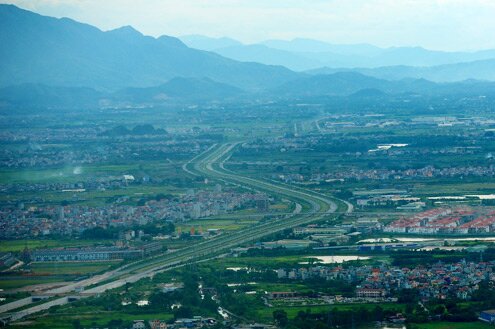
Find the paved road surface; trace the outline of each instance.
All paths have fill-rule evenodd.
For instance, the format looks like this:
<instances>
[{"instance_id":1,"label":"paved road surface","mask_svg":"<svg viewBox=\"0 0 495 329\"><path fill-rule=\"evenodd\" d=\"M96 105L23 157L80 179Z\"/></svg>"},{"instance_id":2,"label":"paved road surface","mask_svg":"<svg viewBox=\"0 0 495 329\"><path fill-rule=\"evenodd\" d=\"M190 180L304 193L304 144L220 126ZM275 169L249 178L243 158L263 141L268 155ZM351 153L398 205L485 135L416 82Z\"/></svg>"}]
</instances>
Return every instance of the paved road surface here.
<instances>
[{"instance_id":1,"label":"paved road surface","mask_svg":"<svg viewBox=\"0 0 495 329\"><path fill-rule=\"evenodd\" d=\"M232 150L237 144L212 145L214 146L184 164L183 169L191 175L197 175L207 176L253 189L281 196L290 200L296 204L296 211L282 218L250 226L231 233L225 233L216 238L203 241L172 253L168 253L142 260L78 282L70 283L64 286L48 290L46 294L71 294L83 298L90 294L102 293L108 290L120 287L128 283L132 283L146 277L151 277L158 273L190 263L204 261L228 251L235 247L249 242L258 240L265 236L290 228L319 220L337 210L337 205L334 200L322 194L273 182L242 176L224 168L224 163ZM47 309L55 305L60 305L68 303L68 297L62 297L10 314L2 312L1 317L10 316L13 321ZM4 310L10 311L14 309L6 303ZM84 293L80 294L73 292L84 289ZM347 211L352 211L352 206L348 206ZM308 206L304 211L303 205Z\"/></svg>"}]
</instances>

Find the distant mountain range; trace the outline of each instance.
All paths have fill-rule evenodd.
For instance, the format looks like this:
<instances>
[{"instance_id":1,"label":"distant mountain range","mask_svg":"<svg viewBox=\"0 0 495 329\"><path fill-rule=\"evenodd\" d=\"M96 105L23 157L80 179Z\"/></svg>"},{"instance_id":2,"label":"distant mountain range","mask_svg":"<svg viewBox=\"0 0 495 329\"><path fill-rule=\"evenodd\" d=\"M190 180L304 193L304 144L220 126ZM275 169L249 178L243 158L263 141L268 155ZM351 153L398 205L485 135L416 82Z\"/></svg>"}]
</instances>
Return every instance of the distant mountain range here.
<instances>
[{"instance_id":1,"label":"distant mountain range","mask_svg":"<svg viewBox=\"0 0 495 329\"><path fill-rule=\"evenodd\" d=\"M488 79L495 80L495 64L483 61L495 59L495 50L488 50L473 52L448 52L428 50L420 47L403 47L381 48L366 44L337 45L308 39L295 39L290 41L276 40L270 40L257 44L245 45L236 40L225 38L212 38L197 36L187 36L180 38L184 43L191 47L215 52L223 56L240 61L251 62L256 62L273 65L282 65L297 71L313 70L323 67L331 68L333 72L339 71L343 68L362 68L359 72L373 72L373 70L364 70L364 69L394 66L403 66L401 77L431 78L436 81L453 81L467 79L476 79L480 73ZM461 72L454 72L447 68L441 67L428 69L432 66L441 66L462 63ZM464 64L469 62L482 62L469 66ZM421 67L414 70L407 66ZM395 79L395 75L390 76ZM489 64L482 67L483 64Z\"/></svg>"},{"instance_id":2,"label":"distant mountain range","mask_svg":"<svg viewBox=\"0 0 495 329\"><path fill-rule=\"evenodd\" d=\"M27 83L77 87L89 87L102 90L115 90L127 87L147 87L159 85L175 77L208 78L244 89L255 90L274 86L297 77L297 74L281 66L276 67L255 63L243 63L222 57L214 53L189 48L178 39L167 36L156 38L143 35L129 26L106 32L89 25L80 23L66 18L59 19L43 16L24 10L12 5L0 5L0 86Z\"/></svg>"},{"instance_id":3,"label":"distant mountain range","mask_svg":"<svg viewBox=\"0 0 495 329\"><path fill-rule=\"evenodd\" d=\"M0 109L7 109L7 114L9 109L14 108L31 109L36 111L40 109L51 108L96 108L100 107L100 100L103 94L91 88L83 87L56 87L39 84L27 83L1 88L0 89Z\"/></svg>"},{"instance_id":4,"label":"distant mountain range","mask_svg":"<svg viewBox=\"0 0 495 329\"><path fill-rule=\"evenodd\" d=\"M62 108L88 108L142 106L150 106L171 103L186 103L223 101L244 95L243 91L235 87L214 81L208 78L184 78L178 77L156 87L140 88L125 88L115 92L105 92L85 87L57 87L40 84L24 84L0 88L0 107Z\"/></svg>"},{"instance_id":5,"label":"distant mountain range","mask_svg":"<svg viewBox=\"0 0 495 329\"><path fill-rule=\"evenodd\" d=\"M197 104L235 102L255 99L269 101L276 99L283 100L308 99L322 97L346 97L350 99L378 99L409 94L428 96L454 96L458 98L476 96L484 96L495 97L495 82L485 82L473 80L451 83L437 83L422 79L406 79L395 81L380 79L368 76L355 72L339 72L334 74L306 76L285 83L279 86L262 91L249 93L232 86L216 82L207 78L175 78L157 87L139 88L125 88L115 92L104 92L84 87L53 87L36 84L25 84L0 88L0 109L21 108L35 110L41 108L61 109L104 108L151 107L172 104Z\"/></svg>"},{"instance_id":6,"label":"distant mountain range","mask_svg":"<svg viewBox=\"0 0 495 329\"><path fill-rule=\"evenodd\" d=\"M353 69L345 68L331 68L325 67L305 72L314 75L331 74L338 72L356 72L381 79L396 80L407 78L425 79L438 82L452 82L473 79L480 80L495 81L495 59L483 60L468 62L427 67L399 66L388 66L376 68L357 68Z\"/></svg>"},{"instance_id":7,"label":"distant mountain range","mask_svg":"<svg viewBox=\"0 0 495 329\"><path fill-rule=\"evenodd\" d=\"M203 50L210 51L217 49L244 45L238 41L228 37L212 38L199 35L191 35L185 36L180 38L186 45L192 48Z\"/></svg>"},{"instance_id":8,"label":"distant mountain range","mask_svg":"<svg viewBox=\"0 0 495 329\"><path fill-rule=\"evenodd\" d=\"M430 51L420 48L394 48L384 49L369 45L334 45L314 40L300 39L289 41L271 40L255 45L245 45L228 37L215 39L198 36L182 37L185 44L177 38L166 36L156 38L145 36L129 26L106 32L66 18L58 19L39 15L11 5L0 5L0 109L21 108L95 108L210 103L230 101L250 101L334 96L374 98L406 93L468 95L495 95L495 83L480 80L495 80L495 59L491 59L493 51L470 53L447 53ZM336 67L339 60L357 65L356 59L388 64L384 67L344 68L319 67L320 62L331 61ZM397 66L393 63L439 63L465 60L465 62L432 66ZM314 65L320 68L302 72L294 72L284 66L300 69ZM190 47L212 50L237 60L227 58L215 53ZM266 64L249 62L255 60Z\"/></svg>"},{"instance_id":9,"label":"distant mountain range","mask_svg":"<svg viewBox=\"0 0 495 329\"><path fill-rule=\"evenodd\" d=\"M117 92L105 96L113 103L126 102L133 104L157 104L166 102L170 100L172 101L187 100L191 102L214 101L222 101L231 98L238 97L244 93L241 89L225 84L214 81L208 78L185 78L177 77L161 85L155 87L141 88L126 88Z\"/></svg>"},{"instance_id":10,"label":"distant mountain range","mask_svg":"<svg viewBox=\"0 0 495 329\"><path fill-rule=\"evenodd\" d=\"M381 79L355 72L336 72L338 73L317 75L306 77L291 81L270 90L270 94L280 97L291 98L305 98L325 96L362 96L373 97L389 95L409 93L425 95L455 95L459 97L466 96L487 96L485 95L495 96L495 82L486 82L474 80L469 80L451 83L437 83L423 79L413 79L409 78L395 81Z\"/></svg>"}]
</instances>

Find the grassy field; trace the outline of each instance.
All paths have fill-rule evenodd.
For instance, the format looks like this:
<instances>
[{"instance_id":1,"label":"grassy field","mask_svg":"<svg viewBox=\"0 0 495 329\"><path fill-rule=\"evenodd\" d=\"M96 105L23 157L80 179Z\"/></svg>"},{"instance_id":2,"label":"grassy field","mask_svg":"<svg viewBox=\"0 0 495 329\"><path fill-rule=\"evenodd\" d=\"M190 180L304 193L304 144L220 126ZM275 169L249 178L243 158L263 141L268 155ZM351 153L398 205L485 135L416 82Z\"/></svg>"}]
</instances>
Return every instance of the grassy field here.
<instances>
[{"instance_id":1,"label":"grassy field","mask_svg":"<svg viewBox=\"0 0 495 329\"><path fill-rule=\"evenodd\" d=\"M77 166L69 166L56 168L38 169L4 169L0 170L0 183L4 184L11 183L35 183L58 182L75 182L90 178L97 176L118 176L137 171L160 170L172 173L174 165L170 163L161 161L159 162L149 161L144 163L135 162L126 164L106 165L108 164Z\"/></svg>"},{"instance_id":2,"label":"grassy field","mask_svg":"<svg viewBox=\"0 0 495 329\"><path fill-rule=\"evenodd\" d=\"M368 309L372 309L379 306L386 310L396 310L400 312L406 307L402 304L390 303L378 303L376 304L345 304L333 306L291 306L279 308L264 308L257 310L257 315L261 322L268 322L273 321L273 312L277 309L283 309L287 314L289 319L293 318L301 311L306 311L310 309L312 313L326 313L333 309L344 310L349 310L363 308Z\"/></svg>"},{"instance_id":3,"label":"grassy field","mask_svg":"<svg viewBox=\"0 0 495 329\"><path fill-rule=\"evenodd\" d=\"M63 281L62 279L58 278L37 277L25 278L15 278L9 279L11 278L0 277L0 288L5 290L10 289L14 289L32 285L59 282Z\"/></svg>"},{"instance_id":4,"label":"grassy field","mask_svg":"<svg viewBox=\"0 0 495 329\"><path fill-rule=\"evenodd\" d=\"M411 327L413 329L485 329L494 328L494 326L479 321L475 322L467 322L463 323L451 322L436 322L421 324L412 324Z\"/></svg>"},{"instance_id":5,"label":"grassy field","mask_svg":"<svg viewBox=\"0 0 495 329\"><path fill-rule=\"evenodd\" d=\"M162 313L142 314L136 315L119 312L103 312L99 309L98 312L78 313L64 313L45 316L37 318L35 322L25 321L11 324L11 326L15 328L50 329L70 329L74 328L72 321L79 320L82 327L90 328L96 325L103 327L107 325L110 320L121 320L125 322L131 322L134 320L153 320L157 319L166 321L173 318L172 314L168 313Z\"/></svg>"},{"instance_id":6,"label":"grassy field","mask_svg":"<svg viewBox=\"0 0 495 329\"><path fill-rule=\"evenodd\" d=\"M214 262L218 263L218 266L229 267L268 267L288 265L293 265L298 263L304 261L304 256L279 256L277 257L243 257L233 258L231 257L214 261Z\"/></svg>"},{"instance_id":7,"label":"grassy field","mask_svg":"<svg viewBox=\"0 0 495 329\"><path fill-rule=\"evenodd\" d=\"M488 181L484 182L468 183L462 183L457 181L449 184L435 183L437 184L419 184L415 186L413 190L415 194L428 196L431 195L453 195L476 194L489 194L495 192L495 183Z\"/></svg>"},{"instance_id":8,"label":"grassy field","mask_svg":"<svg viewBox=\"0 0 495 329\"><path fill-rule=\"evenodd\" d=\"M16 200L24 200L36 197L41 197L47 203L59 203L65 200L69 200L74 201L73 196L77 195L77 203L90 206L97 206L106 205L109 199L115 199L119 197L126 197L137 200L144 197L150 196L152 197L158 194L175 194L180 193L178 189L168 186L132 185L124 188L114 189L110 189L103 191L96 191L72 192L52 191L28 192L0 195L0 202L4 202Z\"/></svg>"},{"instance_id":9,"label":"grassy field","mask_svg":"<svg viewBox=\"0 0 495 329\"><path fill-rule=\"evenodd\" d=\"M106 243L110 244L114 241L98 240L77 240L73 239L71 240L10 240L6 240L0 241L0 252L17 252L22 251L26 246L28 249L47 248L72 247L91 246L95 244L101 244Z\"/></svg>"},{"instance_id":10,"label":"grassy field","mask_svg":"<svg viewBox=\"0 0 495 329\"><path fill-rule=\"evenodd\" d=\"M120 263L120 261L109 261L105 262L84 262L80 263L74 262L66 262L44 263L35 263L28 266L34 274L41 274L68 275L83 275L87 274L96 273L108 269L113 265Z\"/></svg>"},{"instance_id":11,"label":"grassy field","mask_svg":"<svg viewBox=\"0 0 495 329\"><path fill-rule=\"evenodd\" d=\"M186 247L190 245L190 241L188 240L177 240L173 239L175 240L165 240L163 241L163 245L168 249L180 249Z\"/></svg>"},{"instance_id":12,"label":"grassy field","mask_svg":"<svg viewBox=\"0 0 495 329\"><path fill-rule=\"evenodd\" d=\"M201 219L197 220L190 221L184 224L176 225L184 232L188 232L193 226L196 231L200 228L204 231L208 229L218 229L228 231L237 230L257 223L259 220L251 219Z\"/></svg>"},{"instance_id":13,"label":"grassy field","mask_svg":"<svg viewBox=\"0 0 495 329\"><path fill-rule=\"evenodd\" d=\"M311 290L306 285L302 284L280 283L262 283L254 285L253 286L253 290L261 291L274 292L280 291L301 292L307 292Z\"/></svg>"},{"instance_id":14,"label":"grassy field","mask_svg":"<svg viewBox=\"0 0 495 329\"><path fill-rule=\"evenodd\" d=\"M106 173L109 175L117 175L126 173L132 170L138 169L138 165L115 165L113 166L90 166L84 167L83 171L79 174L76 173L75 168L71 166L62 168L38 169L29 169L17 170L13 169L3 170L0 171L0 183L6 184L7 183L35 183L58 182L75 182L83 179L87 174Z\"/></svg>"}]
</instances>

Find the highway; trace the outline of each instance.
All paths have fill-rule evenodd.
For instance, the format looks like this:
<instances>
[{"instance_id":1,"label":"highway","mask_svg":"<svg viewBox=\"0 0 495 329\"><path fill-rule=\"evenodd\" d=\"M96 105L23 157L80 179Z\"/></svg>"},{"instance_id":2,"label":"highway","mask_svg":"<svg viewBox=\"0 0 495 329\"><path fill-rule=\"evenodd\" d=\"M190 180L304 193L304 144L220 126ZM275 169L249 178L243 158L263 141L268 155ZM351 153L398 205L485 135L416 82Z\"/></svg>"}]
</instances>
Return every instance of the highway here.
<instances>
[{"instance_id":1,"label":"highway","mask_svg":"<svg viewBox=\"0 0 495 329\"><path fill-rule=\"evenodd\" d=\"M261 191L288 199L296 204L296 211L290 214L264 221L236 231L222 234L217 237L205 240L174 252L166 253L144 259L87 279L79 282L70 283L64 286L46 291L45 293L52 296L60 293L61 297L17 312L0 314L0 318L16 320L47 309L52 306L68 303L68 295L77 298L82 298L120 287L128 283L132 283L147 277L152 277L158 273L188 264L212 259L228 252L234 248L260 239L283 230L317 221L338 211L336 199L308 190L239 175L225 168L224 163L238 144L222 144L213 146L184 164L183 170L192 175L208 177L213 180L219 180L253 190ZM351 212L353 207L341 200L341 204L346 205L346 212ZM13 311L14 309L6 304L4 310Z\"/></svg>"}]
</instances>

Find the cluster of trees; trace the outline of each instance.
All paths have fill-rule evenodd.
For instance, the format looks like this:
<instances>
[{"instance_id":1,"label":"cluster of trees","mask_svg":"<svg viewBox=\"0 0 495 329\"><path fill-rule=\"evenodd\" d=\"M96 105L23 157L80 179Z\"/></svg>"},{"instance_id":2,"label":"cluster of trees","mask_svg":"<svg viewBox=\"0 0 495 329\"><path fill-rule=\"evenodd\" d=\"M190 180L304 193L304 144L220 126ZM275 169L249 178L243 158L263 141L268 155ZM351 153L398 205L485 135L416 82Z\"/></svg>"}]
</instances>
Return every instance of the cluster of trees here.
<instances>
[{"instance_id":1,"label":"cluster of trees","mask_svg":"<svg viewBox=\"0 0 495 329\"><path fill-rule=\"evenodd\" d=\"M131 326L131 321L124 321L120 319L111 319L106 323L105 328L114 329L127 328ZM84 327L79 319L76 319L72 321L72 325L74 329L81 329L86 328ZM92 322L91 324L91 328L97 328L99 327L97 323L96 322Z\"/></svg>"},{"instance_id":2,"label":"cluster of trees","mask_svg":"<svg viewBox=\"0 0 495 329\"><path fill-rule=\"evenodd\" d=\"M409 322L416 323L423 323L435 320L443 320L453 322L470 322L477 320L477 311L484 308L474 307L474 304L459 300L454 296L444 300L431 300L424 304L420 302L420 294L418 290L414 289L403 289L398 294L398 303L406 303L405 310L405 316ZM494 291L488 288L488 284L484 284L480 288L473 296L473 300L487 302L486 306L495 305L495 298L493 295Z\"/></svg>"},{"instance_id":3,"label":"cluster of trees","mask_svg":"<svg viewBox=\"0 0 495 329\"><path fill-rule=\"evenodd\" d=\"M409 323L423 323L437 320L441 321L456 322L471 322L477 320L477 316L476 309L470 304L463 305L454 299L450 299L446 300L437 300L431 301L425 306L419 303L413 304L411 303L406 305L405 315Z\"/></svg>"},{"instance_id":4,"label":"cluster of trees","mask_svg":"<svg viewBox=\"0 0 495 329\"><path fill-rule=\"evenodd\" d=\"M99 240L110 239L114 239L118 238L118 235L120 230L116 228L110 228L110 227L105 229L101 227L96 227L87 229L81 234L81 238L84 239L88 239L93 240L91 239Z\"/></svg>"},{"instance_id":5,"label":"cluster of trees","mask_svg":"<svg viewBox=\"0 0 495 329\"><path fill-rule=\"evenodd\" d=\"M99 298L90 298L75 303L90 306L98 306L109 311L120 311L133 314L159 313L170 309L176 319L197 315L216 316L219 304L205 292L203 297L198 293L200 281L204 287L214 288L220 305L240 318L255 319L259 316L256 311L265 307L260 297L245 294L244 292L253 289L249 285L229 287L224 282L280 282L273 271L239 271L219 270L215 263L208 266L193 266L182 269L174 274L181 277L184 287L178 291L166 293L157 290L147 297L150 304L140 307L133 304L126 306L121 305L121 295L117 294L104 295ZM327 312L314 313L309 310L299 312L295 317L290 318L284 309L276 309L273 313L273 319L278 327L286 329L299 329L354 328L375 321L382 321L401 312L410 324L434 321L467 322L475 321L479 310L495 307L495 290L493 284L487 281L480 284L480 288L473 296L473 302L465 302L452 297L446 300L433 300L429 302L421 303L419 291L412 289L404 289L398 292L398 302L401 306L384 309L379 305L349 309L337 307L329 308ZM345 282L314 279L303 282L310 290L308 296L314 294L311 290L336 294L345 294L346 290L351 296L354 288ZM127 290L126 295L133 300L140 300L139 289ZM116 328L123 324L115 321L107 324L109 328ZM152 285L163 280L158 276L151 281ZM180 308L171 309L173 304L182 304Z\"/></svg>"},{"instance_id":6,"label":"cluster of trees","mask_svg":"<svg viewBox=\"0 0 495 329\"><path fill-rule=\"evenodd\" d=\"M312 313L311 310L303 311L299 312L294 319L289 319L286 312L283 310L277 310L273 312L274 321L280 328L297 329L295 328L308 329L345 328L358 327L363 324L369 323L373 321L382 321L388 316L394 315L400 311L398 310L384 310L381 306L376 306L371 309L361 308L354 310L340 310L337 308L333 308L325 313Z\"/></svg>"},{"instance_id":7,"label":"cluster of trees","mask_svg":"<svg viewBox=\"0 0 495 329\"><path fill-rule=\"evenodd\" d=\"M165 222L160 224L156 223L150 223L145 225L137 226L132 227L132 229L137 231L142 230L145 234L154 235L162 234L165 235L173 233L175 230L175 225L171 222Z\"/></svg>"},{"instance_id":8,"label":"cluster of trees","mask_svg":"<svg viewBox=\"0 0 495 329\"><path fill-rule=\"evenodd\" d=\"M166 194L160 193L156 195L150 195L146 197L140 198L137 204L137 206L143 206L147 203L146 202L154 200L158 201L165 200L173 200L177 198L172 195L173 194Z\"/></svg>"},{"instance_id":9,"label":"cluster of trees","mask_svg":"<svg viewBox=\"0 0 495 329\"><path fill-rule=\"evenodd\" d=\"M82 239L98 240L113 239L117 239L122 229L118 228L108 227L110 228L94 227L95 228L86 229L81 235ZM163 234L165 235L173 233L175 231L175 227L173 223L169 222L163 223L152 223L140 226L138 225L130 227L129 229L137 231L141 230L148 235L154 235Z\"/></svg>"},{"instance_id":10,"label":"cluster of trees","mask_svg":"<svg viewBox=\"0 0 495 329\"><path fill-rule=\"evenodd\" d=\"M484 281L479 284L479 289L474 292L472 296L472 301L481 302L480 309L495 309L495 285L487 281Z\"/></svg>"},{"instance_id":11,"label":"cluster of trees","mask_svg":"<svg viewBox=\"0 0 495 329\"><path fill-rule=\"evenodd\" d=\"M237 286L234 288L228 287L224 282L238 282L236 283L249 282L277 283L286 282L286 279L279 279L273 270L268 269L260 271L256 271L240 270L236 271L224 270L218 270L213 265L202 269L201 276L205 286L214 287L221 305L226 306L230 312L242 317L256 319L258 315L255 310L266 307L260 298L253 295L246 295L245 292L253 290L253 286L247 284ZM315 279L305 280L304 284L308 289L302 296L315 297L320 293L337 294L347 296L353 296L355 287L352 285L340 280L326 280L322 278L313 278Z\"/></svg>"},{"instance_id":12,"label":"cluster of trees","mask_svg":"<svg viewBox=\"0 0 495 329\"><path fill-rule=\"evenodd\" d=\"M481 258L479 253L450 250L413 251L401 250L390 252L390 255L393 260L391 265L403 267L413 267L419 265L439 263L440 259L444 263L453 263L461 261L463 259L476 262ZM483 253L483 261L490 261L495 260L495 248L488 248Z\"/></svg>"},{"instance_id":13,"label":"cluster of trees","mask_svg":"<svg viewBox=\"0 0 495 329\"><path fill-rule=\"evenodd\" d=\"M110 293L94 298L83 299L72 304L75 307L95 308L100 310L139 315L142 314L155 314L172 312L174 316L174 320L181 318L190 318L197 315L208 316L216 316L218 305L210 296L201 297L199 293L199 276L195 273L187 270L180 275L180 279L183 283L183 288L172 292L165 293L160 290L156 289L147 297L148 305L138 306L134 302L144 297L138 287L127 284L124 288L126 294ZM129 328L128 323L117 319L112 319L106 326L110 328ZM145 286L155 286L156 282L160 282L160 276L156 280L143 282L139 283ZM123 295L133 303L127 305L122 305L122 299ZM73 323L73 328L82 328L81 322ZM61 307L55 307L49 310L55 314ZM172 309L173 304L182 306Z\"/></svg>"},{"instance_id":14,"label":"cluster of trees","mask_svg":"<svg viewBox=\"0 0 495 329\"><path fill-rule=\"evenodd\" d=\"M376 148L377 143L383 143L374 140L368 137L366 138L361 138L357 136L352 138L346 138L342 137L337 139L322 139L314 148L315 152L320 153L335 153L356 152L360 152L364 153L371 149Z\"/></svg>"},{"instance_id":15,"label":"cluster of trees","mask_svg":"<svg viewBox=\"0 0 495 329\"><path fill-rule=\"evenodd\" d=\"M145 310L151 312L159 312L165 310L170 310L173 304L180 304L181 308L174 308L173 311L175 319L182 318L190 318L196 315L215 315L218 307L217 303L209 297L201 298L198 292L199 288L199 276L191 272L187 271L182 275L182 279L184 286L182 289L167 293L157 291L150 296L149 301L149 305L142 308Z\"/></svg>"},{"instance_id":16,"label":"cluster of trees","mask_svg":"<svg viewBox=\"0 0 495 329\"><path fill-rule=\"evenodd\" d=\"M272 271L250 272L241 270L239 271L219 270L213 266L203 269L201 276L205 286L214 288L221 306L222 305L234 314L241 317L252 318L256 318L255 308L265 307L260 300L254 296L244 294L244 292L253 289L249 285L239 286L234 288L226 286L225 282L250 282L254 281L263 282L271 282L276 279L276 274Z\"/></svg>"}]
</instances>

